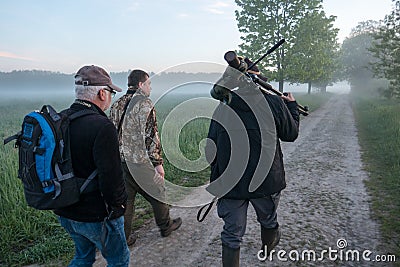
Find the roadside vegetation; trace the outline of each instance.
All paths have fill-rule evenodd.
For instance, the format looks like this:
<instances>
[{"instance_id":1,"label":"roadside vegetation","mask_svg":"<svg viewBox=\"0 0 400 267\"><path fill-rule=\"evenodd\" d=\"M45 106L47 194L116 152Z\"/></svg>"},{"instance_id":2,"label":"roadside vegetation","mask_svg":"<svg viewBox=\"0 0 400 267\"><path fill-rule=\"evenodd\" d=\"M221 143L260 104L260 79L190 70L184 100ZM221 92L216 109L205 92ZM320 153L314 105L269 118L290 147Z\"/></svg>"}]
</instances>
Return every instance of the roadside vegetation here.
<instances>
[{"instance_id":1,"label":"roadside vegetation","mask_svg":"<svg viewBox=\"0 0 400 267\"><path fill-rule=\"evenodd\" d=\"M400 23L400 0L393 0L393 6L391 12L380 21L368 21L360 22L352 31L349 37L344 40L341 49L342 78L346 79L351 87L353 108L359 133L359 140L362 150L362 159L366 170L371 178L366 183L372 198L372 207L373 215L379 222L383 240L381 251L400 257L400 197L399 193L400 185L400 80L398 75L400 67L400 55L397 49L400 43L399 35ZM397 258L397 265L400 265Z\"/></svg>"},{"instance_id":2,"label":"roadside vegetation","mask_svg":"<svg viewBox=\"0 0 400 267\"><path fill-rule=\"evenodd\" d=\"M372 206L374 217L378 219L381 225L381 231L385 247L382 248L383 252L397 255L398 258L400 254L400 180L400 107L399 101L376 98L362 98L353 96L353 108L355 113L359 135L359 141L362 148L362 158L366 170L369 174L370 178L366 184L372 196Z\"/></svg>"}]
</instances>

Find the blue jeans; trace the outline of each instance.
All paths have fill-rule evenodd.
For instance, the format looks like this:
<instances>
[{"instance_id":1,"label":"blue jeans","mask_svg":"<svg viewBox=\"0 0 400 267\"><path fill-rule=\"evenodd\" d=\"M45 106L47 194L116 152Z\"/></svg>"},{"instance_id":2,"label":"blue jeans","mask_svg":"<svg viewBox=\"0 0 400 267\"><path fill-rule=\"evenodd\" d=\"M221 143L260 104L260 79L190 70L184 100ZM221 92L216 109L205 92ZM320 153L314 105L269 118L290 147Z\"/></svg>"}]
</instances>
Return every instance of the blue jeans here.
<instances>
[{"instance_id":1,"label":"blue jeans","mask_svg":"<svg viewBox=\"0 0 400 267\"><path fill-rule=\"evenodd\" d=\"M107 220L104 222L79 222L59 216L59 220L61 224L69 234L75 243L75 256L68 266L91 266L95 262L96 248L98 248L105 259L107 260L108 266L129 266L130 251L126 243L124 231L124 221L123 216L112 220Z\"/></svg>"},{"instance_id":2,"label":"blue jeans","mask_svg":"<svg viewBox=\"0 0 400 267\"><path fill-rule=\"evenodd\" d=\"M218 216L224 220L224 225L223 230L221 233L221 240L223 244L231 248L236 249L240 247L240 244L245 233L247 221L247 211L249 203L250 202L256 211L257 219L261 226L265 228L275 228L279 225L277 221L277 208L279 203L280 193L279 193L263 198L240 200L232 199L226 199L222 198L218 200L217 207Z\"/></svg>"}]
</instances>

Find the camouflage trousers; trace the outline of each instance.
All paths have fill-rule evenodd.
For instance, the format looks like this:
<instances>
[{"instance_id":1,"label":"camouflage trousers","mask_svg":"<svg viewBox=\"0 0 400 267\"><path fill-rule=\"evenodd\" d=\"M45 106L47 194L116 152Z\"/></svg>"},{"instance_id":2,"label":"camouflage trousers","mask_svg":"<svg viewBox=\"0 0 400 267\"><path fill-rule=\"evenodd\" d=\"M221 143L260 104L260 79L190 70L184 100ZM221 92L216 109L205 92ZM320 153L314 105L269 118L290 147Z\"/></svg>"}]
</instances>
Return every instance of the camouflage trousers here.
<instances>
[{"instance_id":1,"label":"camouflage trousers","mask_svg":"<svg viewBox=\"0 0 400 267\"><path fill-rule=\"evenodd\" d=\"M124 226L126 236L129 237L132 231L132 222L134 215L135 206L134 204L137 192L141 195L151 204L157 226L162 230L167 229L170 223L169 206L161 201L165 192L164 186L153 182L155 171L154 167L150 164L139 164L122 162L122 168L128 194L127 209L124 216L125 225Z\"/></svg>"}]
</instances>

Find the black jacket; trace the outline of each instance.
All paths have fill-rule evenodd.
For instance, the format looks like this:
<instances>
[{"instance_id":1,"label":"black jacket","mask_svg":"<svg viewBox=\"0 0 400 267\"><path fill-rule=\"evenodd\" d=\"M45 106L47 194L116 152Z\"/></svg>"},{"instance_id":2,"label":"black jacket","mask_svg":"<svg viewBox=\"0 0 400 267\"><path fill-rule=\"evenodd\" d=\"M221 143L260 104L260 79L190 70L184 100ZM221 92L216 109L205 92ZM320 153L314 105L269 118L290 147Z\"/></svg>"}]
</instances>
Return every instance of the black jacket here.
<instances>
[{"instance_id":1,"label":"black jacket","mask_svg":"<svg viewBox=\"0 0 400 267\"><path fill-rule=\"evenodd\" d=\"M70 107L71 112L75 112L84 109L93 109L97 114L89 115L78 118L72 121L70 125L70 139L72 163L75 175L82 178L87 178L97 167L98 171L98 175L91 183L97 184L97 189L91 192L83 193L79 202L68 207L55 210L56 214L76 221L87 222L98 222L103 220L112 211L112 218L116 218L122 216L125 210L127 195L123 178L122 173L117 133L115 127L102 110L94 104L88 101L77 100ZM109 207L107 212L106 205Z\"/></svg>"},{"instance_id":2,"label":"black jacket","mask_svg":"<svg viewBox=\"0 0 400 267\"><path fill-rule=\"evenodd\" d=\"M211 171L210 182L214 182L206 189L211 193L219 197L234 199L247 199L264 197L280 191L286 187L285 174L283 162L283 157L279 140L286 141L293 141L298 137L299 123L299 114L296 101L285 103L279 96L256 93L246 93L239 95L240 90L232 94L232 99L229 105L221 103L214 113L209 130L208 137L217 146L213 148L212 142L207 142L206 151L206 156L211 165ZM260 182L254 186L249 188L252 180ZM213 159L213 149L216 153Z\"/></svg>"}]
</instances>

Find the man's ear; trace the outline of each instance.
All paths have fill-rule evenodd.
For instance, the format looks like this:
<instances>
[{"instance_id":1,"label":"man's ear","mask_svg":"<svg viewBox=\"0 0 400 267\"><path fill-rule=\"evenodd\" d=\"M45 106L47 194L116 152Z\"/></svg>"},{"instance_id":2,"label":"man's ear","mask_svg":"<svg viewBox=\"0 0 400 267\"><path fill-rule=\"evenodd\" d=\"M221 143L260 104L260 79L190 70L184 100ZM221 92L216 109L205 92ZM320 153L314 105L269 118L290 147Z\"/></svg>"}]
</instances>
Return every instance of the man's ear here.
<instances>
[{"instance_id":1,"label":"man's ear","mask_svg":"<svg viewBox=\"0 0 400 267\"><path fill-rule=\"evenodd\" d=\"M98 95L100 99L100 100L105 101L106 99L106 93L104 89L100 89L102 90L99 90Z\"/></svg>"}]
</instances>

